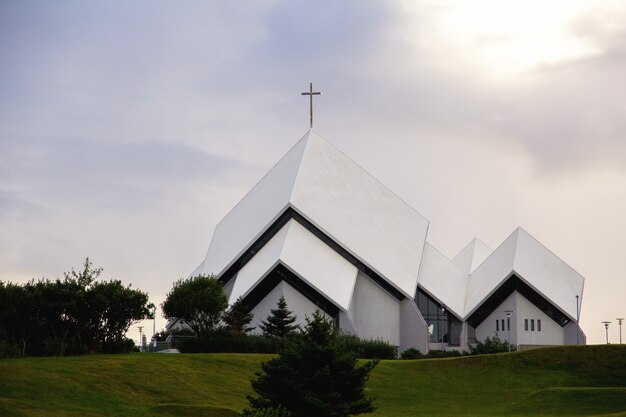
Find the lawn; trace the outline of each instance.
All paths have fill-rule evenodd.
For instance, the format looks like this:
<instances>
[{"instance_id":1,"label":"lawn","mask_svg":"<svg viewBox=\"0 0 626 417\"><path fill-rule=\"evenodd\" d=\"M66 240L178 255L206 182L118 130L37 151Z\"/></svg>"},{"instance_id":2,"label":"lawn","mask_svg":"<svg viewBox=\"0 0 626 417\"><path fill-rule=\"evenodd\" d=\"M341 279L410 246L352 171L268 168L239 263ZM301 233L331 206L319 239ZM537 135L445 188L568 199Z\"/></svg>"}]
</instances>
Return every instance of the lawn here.
<instances>
[{"instance_id":1,"label":"lawn","mask_svg":"<svg viewBox=\"0 0 626 417\"><path fill-rule=\"evenodd\" d=\"M574 416L586 415L626 417L626 345L558 347L526 352L447 359L404 361L382 361L373 372L367 388L378 409L371 417L436 416ZM133 354L129 355L103 355L59 358L36 358L0 360L0 416L176 416L235 417L247 404L246 395L251 393L249 381L269 355L214 354L163 355L155 354Z\"/></svg>"}]
</instances>

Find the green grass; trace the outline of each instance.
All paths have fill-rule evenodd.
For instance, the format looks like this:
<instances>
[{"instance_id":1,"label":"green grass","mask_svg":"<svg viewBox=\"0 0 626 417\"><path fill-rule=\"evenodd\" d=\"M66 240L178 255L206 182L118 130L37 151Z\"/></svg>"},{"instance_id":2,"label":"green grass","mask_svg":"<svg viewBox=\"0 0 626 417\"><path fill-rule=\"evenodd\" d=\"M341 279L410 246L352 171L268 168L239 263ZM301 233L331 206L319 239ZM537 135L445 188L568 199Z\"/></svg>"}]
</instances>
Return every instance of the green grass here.
<instances>
[{"instance_id":1,"label":"green grass","mask_svg":"<svg viewBox=\"0 0 626 417\"><path fill-rule=\"evenodd\" d=\"M626 417L626 346L559 347L517 353L458 358L408 361L382 361L373 372L367 388L378 409L371 417L436 416L574 416L589 415L611 417ZM168 416L235 417L247 404L246 395L251 393L249 382L263 361L272 356L266 355L210 354L176 355L132 354L128 355L105 355L59 358L39 358L0 360L0 416Z\"/></svg>"}]
</instances>

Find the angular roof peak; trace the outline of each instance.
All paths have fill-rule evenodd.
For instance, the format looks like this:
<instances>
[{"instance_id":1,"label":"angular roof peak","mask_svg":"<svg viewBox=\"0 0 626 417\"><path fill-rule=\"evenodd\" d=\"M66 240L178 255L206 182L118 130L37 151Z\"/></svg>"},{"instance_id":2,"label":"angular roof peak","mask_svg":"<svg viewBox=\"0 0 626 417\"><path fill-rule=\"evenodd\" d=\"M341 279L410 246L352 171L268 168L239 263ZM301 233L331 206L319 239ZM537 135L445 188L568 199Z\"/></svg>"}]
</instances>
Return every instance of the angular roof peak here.
<instances>
[{"instance_id":1,"label":"angular roof peak","mask_svg":"<svg viewBox=\"0 0 626 417\"><path fill-rule=\"evenodd\" d=\"M478 238L474 238L451 260L462 270L468 274L474 271L493 251L493 250L480 240Z\"/></svg>"},{"instance_id":2,"label":"angular roof peak","mask_svg":"<svg viewBox=\"0 0 626 417\"><path fill-rule=\"evenodd\" d=\"M231 211L216 227L202 270L206 273L220 275L244 254L248 249L288 208L292 208L331 239L407 296L413 297L417 283L417 278L429 221L311 128L296 144Z\"/></svg>"}]
</instances>

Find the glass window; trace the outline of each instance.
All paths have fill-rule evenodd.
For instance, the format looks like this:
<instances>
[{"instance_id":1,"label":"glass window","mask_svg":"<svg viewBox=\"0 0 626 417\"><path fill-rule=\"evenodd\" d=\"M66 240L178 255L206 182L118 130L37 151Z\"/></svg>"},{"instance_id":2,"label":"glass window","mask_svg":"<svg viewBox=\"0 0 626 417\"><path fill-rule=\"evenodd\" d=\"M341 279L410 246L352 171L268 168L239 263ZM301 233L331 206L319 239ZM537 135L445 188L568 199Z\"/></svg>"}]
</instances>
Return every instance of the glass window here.
<instances>
[{"instance_id":1,"label":"glass window","mask_svg":"<svg viewBox=\"0 0 626 417\"><path fill-rule=\"evenodd\" d=\"M471 343L476 342L475 332L475 328L468 324L467 323L468 335L468 342Z\"/></svg>"},{"instance_id":2,"label":"glass window","mask_svg":"<svg viewBox=\"0 0 626 417\"><path fill-rule=\"evenodd\" d=\"M541 321L539 318L537 321L537 331L541 331Z\"/></svg>"},{"instance_id":3,"label":"glass window","mask_svg":"<svg viewBox=\"0 0 626 417\"><path fill-rule=\"evenodd\" d=\"M496 320L496 331L499 331L499 320Z\"/></svg>"},{"instance_id":4,"label":"glass window","mask_svg":"<svg viewBox=\"0 0 626 417\"><path fill-rule=\"evenodd\" d=\"M535 323L534 319L531 319L531 331L534 331L535 329Z\"/></svg>"},{"instance_id":5,"label":"glass window","mask_svg":"<svg viewBox=\"0 0 626 417\"><path fill-rule=\"evenodd\" d=\"M528 331L528 319L525 319L525 331Z\"/></svg>"},{"instance_id":6,"label":"glass window","mask_svg":"<svg viewBox=\"0 0 626 417\"><path fill-rule=\"evenodd\" d=\"M510 318L507 318L507 330L510 331Z\"/></svg>"}]
</instances>

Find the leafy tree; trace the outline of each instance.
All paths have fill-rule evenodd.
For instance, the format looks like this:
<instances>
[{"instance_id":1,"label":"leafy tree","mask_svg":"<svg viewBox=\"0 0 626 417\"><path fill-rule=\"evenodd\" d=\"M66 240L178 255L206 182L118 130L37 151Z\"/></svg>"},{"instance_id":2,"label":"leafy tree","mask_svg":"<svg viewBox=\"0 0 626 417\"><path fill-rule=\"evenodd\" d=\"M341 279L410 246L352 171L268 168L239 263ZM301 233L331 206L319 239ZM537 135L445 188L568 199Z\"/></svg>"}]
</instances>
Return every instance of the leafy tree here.
<instances>
[{"instance_id":1,"label":"leafy tree","mask_svg":"<svg viewBox=\"0 0 626 417\"><path fill-rule=\"evenodd\" d=\"M500 339L496 334L493 338L488 337L483 341L477 342L474 346L470 346L470 352L472 355L481 354L488 354L504 352L509 352L509 343ZM514 351L516 350L515 346L511 346L511 350Z\"/></svg>"},{"instance_id":2,"label":"leafy tree","mask_svg":"<svg viewBox=\"0 0 626 417\"><path fill-rule=\"evenodd\" d=\"M284 296L281 296L277 303L277 309L272 309L270 314L267 318L267 321L263 321L260 326L264 336L271 337L285 338L290 334L297 330L300 326L292 324L298 319L292 312L287 309L287 304Z\"/></svg>"},{"instance_id":3,"label":"leafy tree","mask_svg":"<svg viewBox=\"0 0 626 417\"><path fill-rule=\"evenodd\" d=\"M370 372L378 364L377 359L358 367L356 352L344 349L341 343L337 343L337 334L332 325L318 310L308 322L303 334L287 339L286 347L280 352L279 357L262 364L262 372L257 374L257 378L250 382L257 397L248 397L250 409L243 412L245 417L269 415L286 411L288 416L297 417L343 417L373 412L372 399L365 395L364 388Z\"/></svg>"},{"instance_id":4,"label":"leafy tree","mask_svg":"<svg viewBox=\"0 0 626 417\"><path fill-rule=\"evenodd\" d=\"M220 281L213 276L204 276L200 275L186 279L180 279L174 285L171 291L167 294L165 302L161 305L165 318L170 319L181 319L192 329L197 336L204 337L218 329L222 314L229 304Z\"/></svg>"},{"instance_id":5,"label":"leafy tree","mask_svg":"<svg viewBox=\"0 0 626 417\"><path fill-rule=\"evenodd\" d=\"M6 340L5 345L17 347L22 356L28 355L60 355L102 351L105 344L108 352L124 351L126 347L125 333L133 322L149 317L147 293L124 286L119 280L96 282L103 269L94 268L87 257L81 270L66 272L63 279L31 281L23 285L0 283L0 338Z\"/></svg>"},{"instance_id":6,"label":"leafy tree","mask_svg":"<svg viewBox=\"0 0 626 417\"><path fill-rule=\"evenodd\" d=\"M248 306L242 302L243 300L240 296L226 312L223 317L223 321L226 325L226 329L235 335L242 335L254 329L254 327L248 327L253 318L253 315L250 311Z\"/></svg>"},{"instance_id":7,"label":"leafy tree","mask_svg":"<svg viewBox=\"0 0 626 417\"><path fill-rule=\"evenodd\" d=\"M152 318L147 294L122 285L120 280L112 280L108 282L97 282L92 286L89 296L89 304L92 309L92 325L96 333L95 339L100 349L106 352L115 352L123 349L125 345L125 335L131 325L147 318Z\"/></svg>"}]
</instances>

